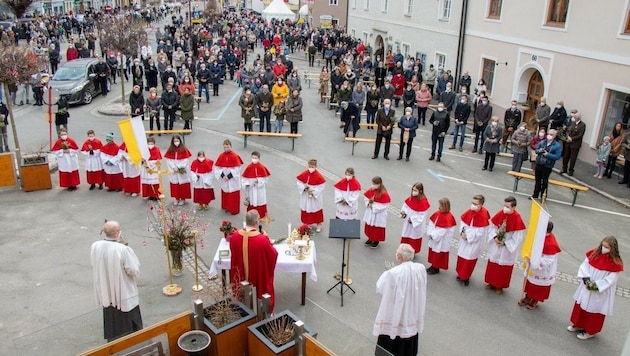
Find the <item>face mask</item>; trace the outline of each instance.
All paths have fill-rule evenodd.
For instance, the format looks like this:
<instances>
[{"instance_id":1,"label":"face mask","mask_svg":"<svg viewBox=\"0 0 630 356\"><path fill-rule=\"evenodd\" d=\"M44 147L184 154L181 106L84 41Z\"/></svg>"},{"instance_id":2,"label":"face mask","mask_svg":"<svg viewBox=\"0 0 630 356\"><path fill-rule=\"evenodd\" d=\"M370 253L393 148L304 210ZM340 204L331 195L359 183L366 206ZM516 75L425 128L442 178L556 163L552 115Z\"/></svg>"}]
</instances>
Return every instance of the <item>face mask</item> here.
<instances>
[{"instance_id":1,"label":"face mask","mask_svg":"<svg viewBox=\"0 0 630 356\"><path fill-rule=\"evenodd\" d=\"M482 105L487 105L488 102L486 101L482 101Z\"/></svg>"},{"instance_id":2,"label":"face mask","mask_svg":"<svg viewBox=\"0 0 630 356\"><path fill-rule=\"evenodd\" d=\"M526 130L525 129L524 125L523 127L522 125L519 129L522 131Z\"/></svg>"},{"instance_id":3,"label":"face mask","mask_svg":"<svg viewBox=\"0 0 630 356\"><path fill-rule=\"evenodd\" d=\"M406 113L406 117L409 117L407 118L411 117L411 113L407 112L409 113Z\"/></svg>"},{"instance_id":4,"label":"face mask","mask_svg":"<svg viewBox=\"0 0 630 356\"><path fill-rule=\"evenodd\" d=\"M354 177L350 175L346 175L345 177L348 182L350 180Z\"/></svg>"},{"instance_id":5,"label":"face mask","mask_svg":"<svg viewBox=\"0 0 630 356\"><path fill-rule=\"evenodd\" d=\"M542 138L546 135L542 132L540 134L539 132L539 137Z\"/></svg>"},{"instance_id":6,"label":"face mask","mask_svg":"<svg viewBox=\"0 0 630 356\"><path fill-rule=\"evenodd\" d=\"M561 105L556 105L556 108L561 108Z\"/></svg>"},{"instance_id":7,"label":"face mask","mask_svg":"<svg viewBox=\"0 0 630 356\"><path fill-rule=\"evenodd\" d=\"M506 214L510 214L512 213L512 209L508 207L503 207L503 212Z\"/></svg>"},{"instance_id":8,"label":"face mask","mask_svg":"<svg viewBox=\"0 0 630 356\"><path fill-rule=\"evenodd\" d=\"M174 146L178 147L180 144L180 142L178 141L174 141L173 144Z\"/></svg>"},{"instance_id":9,"label":"face mask","mask_svg":"<svg viewBox=\"0 0 630 356\"><path fill-rule=\"evenodd\" d=\"M576 120L575 117L572 117L571 120L573 122L577 121Z\"/></svg>"},{"instance_id":10,"label":"face mask","mask_svg":"<svg viewBox=\"0 0 630 356\"><path fill-rule=\"evenodd\" d=\"M601 252L603 254L608 254L610 251L610 249L603 246L602 245Z\"/></svg>"},{"instance_id":11,"label":"face mask","mask_svg":"<svg viewBox=\"0 0 630 356\"><path fill-rule=\"evenodd\" d=\"M494 127L495 127L499 124L495 121L494 121L490 124Z\"/></svg>"},{"instance_id":12,"label":"face mask","mask_svg":"<svg viewBox=\"0 0 630 356\"><path fill-rule=\"evenodd\" d=\"M412 191L411 195L414 196L418 196L419 194L419 192L417 191Z\"/></svg>"},{"instance_id":13,"label":"face mask","mask_svg":"<svg viewBox=\"0 0 630 356\"><path fill-rule=\"evenodd\" d=\"M373 184L371 188L375 190L379 188L379 185L377 185Z\"/></svg>"},{"instance_id":14,"label":"face mask","mask_svg":"<svg viewBox=\"0 0 630 356\"><path fill-rule=\"evenodd\" d=\"M150 149L152 149L156 146L153 144L149 144L146 146Z\"/></svg>"},{"instance_id":15,"label":"face mask","mask_svg":"<svg viewBox=\"0 0 630 356\"><path fill-rule=\"evenodd\" d=\"M252 158L252 160L251 160L253 164L255 164L259 163L259 159L257 158Z\"/></svg>"},{"instance_id":16,"label":"face mask","mask_svg":"<svg viewBox=\"0 0 630 356\"><path fill-rule=\"evenodd\" d=\"M69 137L66 135L62 135L59 137L63 140L65 140Z\"/></svg>"},{"instance_id":17,"label":"face mask","mask_svg":"<svg viewBox=\"0 0 630 356\"><path fill-rule=\"evenodd\" d=\"M462 105L463 104L466 104L467 101L465 100L461 100Z\"/></svg>"},{"instance_id":18,"label":"face mask","mask_svg":"<svg viewBox=\"0 0 630 356\"><path fill-rule=\"evenodd\" d=\"M94 141L95 139L95 137L88 137L89 142L90 141Z\"/></svg>"},{"instance_id":19,"label":"face mask","mask_svg":"<svg viewBox=\"0 0 630 356\"><path fill-rule=\"evenodd\" d=\"M516 110L517 106L513 105L511 106L512 110Z\"/></svg>"},{"instance_id":20,"label":"face mask","mask_svg":"<svg viewBox=\"0 0 630 356\"><path fill-rule=\"evenodd\" d=\"M544 106L547 104L544 102L543 102L539 105Z\"/></svg>"},{"instance_id":21,"label":"face mask","mask_svg":"<svg viewBox=\"0 0 630 356\"><path fill-rule=\"evenodd\" d=\"M313 168L309 167L308 169L309 173L313 173L315 170L315 168Z\"/></svg>"},{"instance_id":22,"label":"face mask","mask_svg":"<svg viewBox=\"0 0 630 356\"><path fill-rule=\"evenodd\" d=\"M389 84L387 84L386 83L385 88L389 88Z\"/></svg>"},{"instance_id":23,"label":"face mask","mask_svg":"<svg viewBox=\"0 0 630 356\"><path fill-rule=\"evenodd\" d=\"M386 109L389 109L390 107L390 105L384 105L385 110Z\"/></svg>"},{"instance_id":24,"label":"face mask","mask_svg":"<svg viewBox=\"0 0 630 356\"><path fill-rule=\"evenodd\" d=\"M548 141L552 141L553 140L553 136L551 135L547 135L546 137Z\"/></svg>"},{"instance_id":25,"label":"face mask","mask_svg":"<svg viewBox=\"0 0 630 356\"><path fill-rule=\"evenodd\" d=\"M465 94L467 91L465 89L460 92L463 94Z\"/></svg>"},{"instance_id":26,"label":"face mask","mask_svg":"<svg viewBox=\"0 0 630 356\"><path fill-rule=\"evenodd\" d=\"M199 157L197 158L199 162L203 162L205 159L205 157Z\"/></svg>"},{"instance_id":27,"label":"face mask","mask_svg":"<svg viewBox=\"0 0 630 356\"><path fill-rule=\"evenodd\" d=\"M477 211L479 210L479 206L474 204L471 204L470 208L471 210L476 212Z\"/></svg>"},{"instance_id":28,"label":"face mask","mask_svg":"<svg viewBox=\"0 0 630 356\"><path fill-rule=\"evenodd\" d=\"M451 88L446 88L446 92L450 92L451 90Z\"/></svg>"}]
</instances>

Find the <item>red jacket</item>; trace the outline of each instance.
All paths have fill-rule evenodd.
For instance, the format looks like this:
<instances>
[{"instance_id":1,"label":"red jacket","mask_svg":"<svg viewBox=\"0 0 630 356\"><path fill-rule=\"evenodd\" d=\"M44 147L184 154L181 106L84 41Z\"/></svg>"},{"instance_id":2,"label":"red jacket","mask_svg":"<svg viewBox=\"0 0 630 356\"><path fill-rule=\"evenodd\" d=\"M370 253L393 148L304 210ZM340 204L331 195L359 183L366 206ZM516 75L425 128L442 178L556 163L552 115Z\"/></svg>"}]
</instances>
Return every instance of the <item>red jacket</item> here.
<instances>
[{"instance_id":1,"label":"red jacket","mask_svg":"<svg viewBox=\"0 0 630 356\"><path fill-rule=\"evenodd\" d=\"M394 88L394 95L398 96L402 96L406 84L405 81L405 77L401 74L397 74L393 76L392 81L391 81Z\"/></svg>"},{"instance_id":2,"label":"red jacket","mask_svg":"<svg viewBox=\"0 0 630 356\"><path fill-rule=\"evenodd\" d=\"M79 56L79 52L76 48L72 47L70 48L68 48L67 51L66 55L67 61L71 61L78 58Z\"/></svg>"}]
</instances>

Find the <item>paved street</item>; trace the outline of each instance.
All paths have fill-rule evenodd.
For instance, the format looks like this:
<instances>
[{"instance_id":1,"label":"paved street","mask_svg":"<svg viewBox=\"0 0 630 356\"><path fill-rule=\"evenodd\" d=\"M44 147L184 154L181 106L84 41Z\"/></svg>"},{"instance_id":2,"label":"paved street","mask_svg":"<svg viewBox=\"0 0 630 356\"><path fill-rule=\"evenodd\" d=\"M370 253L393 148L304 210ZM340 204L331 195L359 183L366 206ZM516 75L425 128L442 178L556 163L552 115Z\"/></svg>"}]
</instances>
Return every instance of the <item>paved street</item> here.
<instances>
[{"instance_id":1,"label":"paved street","mask_svg":"<svg viewBox=\"0 0 630 356\"><path fill-rule=\"evenodd\" d=\"M328 181L325 193L325 219L334 218L333 184L342 177L346 167L352 166L365 189L373 176L381 176L393 200L389 212L386 241L375 250L364 248L361 240L352 243L350 273L356 294L346 293L342 309L338 292L325 293L337 281L332 278L341 265L341 242L327 238L328 223L316 238L318 282L308 281L306 306L299 306L299 274L276 275L276 310L290 309L319 332L319 339L339 355L371 355L376 339L371 332L379 301L375 294L375 283L388 260L393 262L401 228L399 209L415 181L423 182L434 212L441 197L449 197L456 218L468 207L473 194L485 194L487 207L493 215L502 206L503 198L512 193L513 180L506 174L512 159L499 156L494 172L481 171L483 156L470 153L470 142L462 153L446 150L440 164L429 160L430 132L425 126L419 130L410 162L396 161L398 146L392 145L391 161L371 160L373 145L359 142L352 157L350 143L344 143L335 116L320 104L315 84L310 89L303 82L304 118L299 129L304 136L296 141L296 152L291 152L291 140L276 138L249 138L247 149L243 149L243 139L234 133L242 128L236 83L227 83L221 87L221 96L202 106L194 123L194 133L185 139L193 154L203 149L213 160L222 148L222 141L228 137L245 162L252 150L258 150L272 175L268 186L269 214L275 221L268 227L272 239L286 234L286 222L299 223L298 195L294 177L305 168L308 159L315 158ZM4 302L0 308L0 348L9 354L34 355L72 355L103 343L101 310L95 306L88 252L90 244L98 238L104 218L118 220L141 262L140 297L145 325L150 325L190 308L191 301L201 296L190 289L194 283L191 271L175 280L185 291L177 297L163 297L161 290L168 282L164 249L154 232L147 231L148 202L105 191L88 191L81 168L83 185L73 194L58 188L57 174L53 174L53 190L25 193L13 188L0 191L2 232L0 256L2 262L0 297ZM551 188L547 206L555 225L555 233L563 250L559 260L559 279L552 289L551 298L532 312L516 305L521 289L523 270L515 270L511 286L502 297L484 289L483 278L486 260L481 259L467 289L455 281L456 239L451 250L450 269L429 278L425 329L419 340L421 355L593 355L620 355L629 330L627 321L630 316L630 274L622 272L614 315L607 318L602 334L585 342L566 331L576 284L574 276L586 250L595 247L603 236L614 235L619 239L621 255L629 261L628 220L630 210L593 191L579 194L576 208L571 206L571 193L565 188ZM83 143L87 129L94 129L101 139L111 130L120 142L116 118L99 115L96 110L114 99L97 97L91 105L70 108L70 136ZM40 107L24 106L16 109L16 120L24 153L48 143L48 126ZM198 214L210 227L200 257L208 266L219 242L218 224L227 218L239 225L245 212L231 218L218 208L219 202L214 200L209 211ZM517 207L527 222L533 182L520 182ZM595 182L610 192L618 188L615 180ZM157 137L158 146L165 150L170 136ZM426 240L417 261L426 264ZM360 129L358 136L373 137L375 131ZM296 67L303 70L307 62L295 60ZM584 177L590 171L583 162ZM111 94L121 92L117 84Z\"/></svg>"}]
</instances>

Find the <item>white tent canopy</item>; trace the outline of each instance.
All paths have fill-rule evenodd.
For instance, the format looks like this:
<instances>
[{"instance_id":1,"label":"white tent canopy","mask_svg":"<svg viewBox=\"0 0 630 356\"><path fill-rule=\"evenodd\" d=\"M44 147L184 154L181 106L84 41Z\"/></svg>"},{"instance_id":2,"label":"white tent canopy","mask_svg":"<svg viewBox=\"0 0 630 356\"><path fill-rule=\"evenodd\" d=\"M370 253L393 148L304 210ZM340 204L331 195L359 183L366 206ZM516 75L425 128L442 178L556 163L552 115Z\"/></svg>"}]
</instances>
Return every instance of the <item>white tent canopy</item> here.
<instances>
[{"instance_id":1,"label":"white tent canopy","mask_svg":"<svg viewBox=\"0 0 630 356\"><path fill-rule=\"evenodd\" d=\"M262 17L268 22L272 20L270 19L287 20L285 19L295 20L295 15L284 2L283 0L273 0L273 2L265 8L262 12Z\"/></svg>"},{"instance_id":2,"label":"white tent canopy","mask_svg":"<svg viewBox=\"0 0 630 356\"><path fill-rule=\"evenodd\" d=\"M309 14L309 10L308 5L303 5L299 10L299 15L303 16L307 16Z\"/></svg>"}]
</instances>

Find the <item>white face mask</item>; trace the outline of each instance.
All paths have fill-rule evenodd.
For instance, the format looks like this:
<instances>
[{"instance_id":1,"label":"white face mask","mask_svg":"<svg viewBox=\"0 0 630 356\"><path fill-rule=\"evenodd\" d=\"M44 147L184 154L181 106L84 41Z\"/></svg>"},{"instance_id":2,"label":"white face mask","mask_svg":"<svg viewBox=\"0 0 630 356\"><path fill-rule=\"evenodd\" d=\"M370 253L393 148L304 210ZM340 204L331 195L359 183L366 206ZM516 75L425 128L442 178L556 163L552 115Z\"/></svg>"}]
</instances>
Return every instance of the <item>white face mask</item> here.
<instances>
[{"instance_id":1,"label":"white face mask","mask_svg":"<svg viewBox=\"0 0 630 356\"><path fill-rule=\"evenodd\" d=\"M95 137L93 136L91 136L89 137L88 138L89 141L94 141L95 139Z\"/></svg>"},{"instance_id":2,"label":"white face mask","mask_svg":"<svg viewBox=\"0 0 630 356\"><path fill-rule=\"evenodd\" d=\"M315 168L313 168L309 167L308 170L311 174L312 173L315 171Z\"/></svg>"},{"instance_id":3,"label":"white face mask","mask_svg":"<svg viewBox=\"0 0 630 356\"><path fill-rule=\"evenodd\" d=\"M608 254L610 251L610 249L606 247L602 246L601 251L602 254Z\"/></svg>"},{"instance_id":4,"label":"white face mask","mask_svg":"<svg viewBox=\"0 0 630 356\"><path fill-rule=\"evenodd\" d=\"M66 135L62 135L59 137L63 140L65 140L69 137Z\"/></svg>"},{"instance_id":5,"label":"white face mask","mask_svg":"<svg viewBox=\"0 0 630 356\"><path fill-rule=\"evenodd\" d=\"M452 89L447 87L446 90L446 92L450 92L451 90Z\"/></svg>"},{"instance_id":6,"label":"white face mask","mask_svg":"<svg viewBox=\"0 0 630 356\"><path fill-rule=\"evenodd\" d=\"M150 149L152 149L156 146L153 144L149 144L146 146Z\"/></svg>"},{"instance_id":7,"label":"white face mask","mask_svg":"<svg viewBox=\"0 0 630 356\"><path fill-rule=\"evenodd\" d=\"M516 110L517 106L515 105L513 105L511 106L512 110Z\"/></svg>"},{"instance_id":8,"label":"white face mask","mask_svg":"<svg viewBox=\"0 0 630 356\"><path fill-rule=\"evenodd\" d=\"M437 110L440 112L444 111L444 108L440 107L439 106Z\"/></svg>"},{"instance_id":9,"label":"white face mask","mask_svg":"<svg viewBox=\"0 0 630 356\"><path fill-rule=\"evenodd\" d=\"M575 117L572 117L571 120L573 122L577 121L576 120Z\"/></svg>"},{"instance_id":10,"label":"white face mask","mask_svg":"<svg viewBox=\"0 0 630 356\"><path fill-rule=\"evenodd\" d=\"M384 105L385 110L386 109L389 109L390 107L390 105Z\"/></svg>"},{"instance_id":11,"label":"white face mask","mask_svg":"<svg viewBox=\"0 0 630 356\"><path fill-rule=\"evenodd\" d=\"M259 163L259 159L257 158L252 158L251 160L253 164L255 164Z\"/></svg>"},{"instance_id":12,"label":"white face mask","mask_svg":"<svg viewBox=\"0 0 630 356\"><path fill-rule=\"evenodd\" d=\"M503 207L503 212L506 214L510 214L512 213L512 209L508 207L503 206L505 207Z\"/></svg>"},{"instance_id":13,"label":"white face mask","mask_svg":"<svg viewBox=\"0 0 630 356\"><path fill-rule=\"evenodd\" d=\"M178 141L174 141L173 144L176 148L177 147L180 145L180 142Z\"/></svg>"},{"instance_id":14,"label":"white face mask","mask_svg":"<svg viewBox=\"0 0 630 356\"><path fill-rule=\"evenodd\" d=\"M498 122L494 121L490 124L495 127L498 125Z\"/></svg>"},{"instance_id":15,"label":"white face mask","mask_svg":"<svg viewBox=\"0 0 630 356\"><path fill-rule=\"evenodd\" d=\"M478 205L472 204L471 204L470 208L471 210L476 212L479 211L480 207Z\"/></svg>"},{"instance_id":16,"label":"white face mask","mask_svg":"<svg viewBox=\"0 0 630 356\"><path fill-rule=\"evenodd\" d=\"M345 178L348 182L350 180L354 177L351 175L346 175Z\"/></svg>"},{"instance_id":17,"label":"white face mask","mask_svg":"<svg viewBox=\"0 0 630 356\"><path fill-rule=\"evenodd\" d=\"M377 189L379 188L379 185L373 184L371 188L376 190Z\"/></svg>"},{"instance_id":18,"label":"white face mask","mask_svg":"<svg viewBox=\"0 0 630 356\"><path fill-rule=\"evenodd\" d=\"M547 135L546 137L548 141L552 141L553 140L553 136L551 135Z\"/></svg>"},{"instance_id":19,"label":"white face mask","mask_svg":"<svg viewBox=\"0 0 630 356\"><path fill-rule=\"evenodd\" d=\"M465 100L461 100L462 105L463 104L466 104L468 102Z\"/></svg>"},{"instance_id":20,"label":"white face mask","mask_svg":"<svg viewBox=\"0 0 630 356\"><path fill-rule=\"evenodd\" d=\"M411 195L414 196L418 196L419 195L419 191L414 191L416 190L412 191Z\"/></svg>"},{"instance_id":21,"label":"white face mask","mask_svg":"<svg viewBox=\"0 0 630 356\"><path fill-rule=\"evenodd\" d=\"M524 125L523 127L522 125L519 129L522 131L526 130L525 129Z\"/></svg>"},{"instance_id":22,"label":"white face mask","mask_svg":"<svg viewBox=\"0 0 630 356\"><path fill-rule=\"evenodd\" d=\"M197 158L199 162L203 162L205 159L205 157L199 157Z\"/></svg>"},{"instance_id":23,"label":"white face mask","mask_svg":"<svg viewBox=\"0 0 630 356\"><path fill-rule=\"evenodd\" d=\"M224 148L224 152L227 153L228 153L232 150L229 148Z\"/></svg>"},{"instance_id":24,"label":"white face mask","mask_svg":"<svg viewBox=\"0 0 630 356\"><path fill-rule=\"evenodd\" d=\"M546 135L542 132L540 134L539 132L539 137L542 138Z\"/></svg>"}]
</instances>

